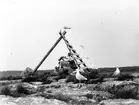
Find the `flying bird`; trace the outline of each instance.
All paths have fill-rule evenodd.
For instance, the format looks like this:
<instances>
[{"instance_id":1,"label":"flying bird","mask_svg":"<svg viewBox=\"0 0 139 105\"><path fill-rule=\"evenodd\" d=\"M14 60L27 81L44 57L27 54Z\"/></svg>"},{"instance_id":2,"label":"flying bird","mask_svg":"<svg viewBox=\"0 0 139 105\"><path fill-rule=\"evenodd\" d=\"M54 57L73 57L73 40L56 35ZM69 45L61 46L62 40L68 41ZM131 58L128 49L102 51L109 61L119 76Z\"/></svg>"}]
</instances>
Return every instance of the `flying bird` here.
<instances>
[{"instance_id":1,"label":"flying bird","mask_svg":"<svg viewBox=\"0 0 139 105\"><path fill-rule=\"evenodd\" d=\"M71 27L67 27L65 26L62 28L67 29L71 29Z\"/></svg>"},{"instance_id":2,"label":"flying bird","mask_svg":"<svg viewBox=\"0 0 139 105\"><path fill-rule=\"evenodd\" d=\"M89 57L86 57L86 59L89 59Z\"/></svg>"},{"instance_id":3,"label":"flying bird","mask_svg":"<svg viewBox=\"0 0 139 105\"><path fill-rule=\"evenodd\" d=\"M82 47L84 50L84 46L82 45L79 46Z\"/></svg>"},{"instance_id":4,"label":"flying bird","mask_svg":"<svg viewBox=\"0 0 139 105\"><path fill-rule=\"evenodd\" d=\"M116 69L113 75L116 76L120 75L120 71L119 68L116 68Z\"/></svg>"}]
</instances>

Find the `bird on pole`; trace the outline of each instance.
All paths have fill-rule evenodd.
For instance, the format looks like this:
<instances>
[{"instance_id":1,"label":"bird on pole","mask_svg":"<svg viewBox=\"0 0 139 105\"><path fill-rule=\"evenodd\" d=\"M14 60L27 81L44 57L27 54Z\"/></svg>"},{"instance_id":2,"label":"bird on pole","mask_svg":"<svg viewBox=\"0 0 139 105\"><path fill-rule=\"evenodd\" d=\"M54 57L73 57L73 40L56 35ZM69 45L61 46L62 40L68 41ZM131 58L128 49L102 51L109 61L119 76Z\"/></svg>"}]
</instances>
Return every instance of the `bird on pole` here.
<instances>
[{"instance_id":1,"label":"bird on pole","mask_svg":"<svg viewBox=\"0 0 139 105\"><path fill-rule=\"evenodd\" d=\"M67 29L71 29L71 27L67 27L65 26L62 28Z\"/></svg>"}]
</instances>

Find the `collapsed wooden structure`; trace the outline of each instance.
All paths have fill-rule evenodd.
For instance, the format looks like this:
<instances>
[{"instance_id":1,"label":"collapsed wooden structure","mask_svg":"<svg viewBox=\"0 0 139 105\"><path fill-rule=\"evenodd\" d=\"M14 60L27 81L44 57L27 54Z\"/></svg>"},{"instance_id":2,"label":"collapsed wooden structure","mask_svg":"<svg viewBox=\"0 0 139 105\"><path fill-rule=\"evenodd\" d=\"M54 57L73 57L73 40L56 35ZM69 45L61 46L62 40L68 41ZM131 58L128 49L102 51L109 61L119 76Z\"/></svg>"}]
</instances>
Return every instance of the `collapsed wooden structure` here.
<instances>
[{"instance_id":1,"label":"collapsed wooden structure","mask_svg":"<svg viewBox=\"0 0 139 105\"><path fill-rule=\"evenodd\" d=\"M35 68L31 73L27 73L30 74L27 76L30 76L34 74L45 60L57 45L61 40L62 39L63 39L68 49L70 54L71 54L71 56L73 59L77 67L82 67L87 68L87 66L83 60L73 47L66 38L65 35L67 32L65 28L64 27L64 31L62 33L61 29L59 33L60 37L58 39L51 48L46 54L43 58L38 64ZM71 28L66 28L69 29ZM22 74L24 74L23 72Z\"/></svg>"}]
</instances>

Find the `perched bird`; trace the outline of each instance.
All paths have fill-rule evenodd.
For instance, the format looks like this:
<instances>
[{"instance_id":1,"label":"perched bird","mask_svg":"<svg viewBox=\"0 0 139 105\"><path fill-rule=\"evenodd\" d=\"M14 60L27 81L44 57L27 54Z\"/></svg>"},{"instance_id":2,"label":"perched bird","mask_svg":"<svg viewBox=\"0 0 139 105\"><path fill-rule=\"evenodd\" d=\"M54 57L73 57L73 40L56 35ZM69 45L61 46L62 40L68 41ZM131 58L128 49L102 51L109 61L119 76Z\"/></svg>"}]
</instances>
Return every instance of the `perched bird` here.
<instances>
[{"instance_id":1,"label":"perched bird","mask_svg":"<svg viewBox=\"0 0 139 105\"><path fill-rule=\"evenodd\" d=\"M72 29L69 27L63 26L65 27L62 28L67 29Z\"/></svg>"},{"instance_id":2,"label":"perched bird","mask_svg":"<svg viewBox=\"0 0 139 105\"><path fill-rule=\"evenodd\" d=\"M80 69L82 68L77 68L76 71L76 76L75 76L78 81L79 79L79 88L81 85L80 84L81 80L87 80L87 78L82 75L80 71L82 71Z\"/></svg>"},{"instance_id":3,"label":"perched bird","mask_svg":"<svg viewBox=\"0 0 139 105\"><path fill-rule=\"evenodd\" d=\"M116 76L120 75L120 71L118 67L117 67L113 75Z\"/></svg>"}]
</instances>

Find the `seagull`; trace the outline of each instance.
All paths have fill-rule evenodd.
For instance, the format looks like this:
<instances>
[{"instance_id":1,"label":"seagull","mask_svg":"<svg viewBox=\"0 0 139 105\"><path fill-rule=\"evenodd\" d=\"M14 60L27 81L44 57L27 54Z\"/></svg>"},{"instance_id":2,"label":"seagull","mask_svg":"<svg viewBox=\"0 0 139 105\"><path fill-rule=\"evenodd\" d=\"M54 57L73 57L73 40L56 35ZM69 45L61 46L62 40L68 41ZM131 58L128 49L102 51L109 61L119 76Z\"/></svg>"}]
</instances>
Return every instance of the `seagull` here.
<instances>
[{"instance_id":1,"label":"seagull","mask_svg":"<svg viewBox=\"0 0 139 105\"><path fill-rule=\"evenodd\" d=\"M79 46L82 47L84 50L84 46L82 45Z\"/></svg>"},{"instance_id":2,"label":"seagull","mask_svg":"<svg viewBox=\"0 0 139 105\"><path fill-rule=\"evenodd\" d=\"M67 29L72 29L69 27L63 26L65 27L62 28Z\"/></svg>"},{"instance_id":3,"label":"seagull","mask_svg":"<svg viewBox=\"0 0 139 105\"><path fill-rule=\"evenodd\" d=\"M80 68L77 68L76 71L76 76L75 76L78 81L79 79L79 88L81 85L80 84L81 80L87 80L87 78L83 76L80 72L81 71Z\"/></svg>"},{"instance_id":4,"label":"seagull","mask_svg":"<svg viewBox=\"0 0 139 105\"><path fill-rule=\"evenodd\" d=\"M118 76L120 73L120 71L118 67L117 67L113 75L116 76Z\"/></svg>"}]
</instances>

